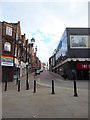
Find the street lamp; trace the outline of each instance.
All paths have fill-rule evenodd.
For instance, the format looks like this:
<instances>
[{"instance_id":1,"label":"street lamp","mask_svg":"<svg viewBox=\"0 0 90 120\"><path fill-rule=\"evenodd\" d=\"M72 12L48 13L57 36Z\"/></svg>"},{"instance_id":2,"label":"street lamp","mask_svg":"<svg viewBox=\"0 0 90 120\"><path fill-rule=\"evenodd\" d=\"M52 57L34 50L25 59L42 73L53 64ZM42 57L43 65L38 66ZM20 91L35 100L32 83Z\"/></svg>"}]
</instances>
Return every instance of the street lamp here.
<instances>
[{"instance_id":1,"label":"street lamp","mask_svg":"<svg viewBox=\"0 0 90 120\"><path fill-rule=\"evenodd\" d=\"M28 58L28 50L27 52L28 46L28 38L26 41L26 90L29 90L29 86L28 77L28 67L29 63ZM31 40L31 44L32 42L34 45L35 39L33 37Z\"/></svg>"},{"instance_id":2,"label":"street lamp","mask_svg":"<svg viewBox=\"0 0 90 120\"><path fill-rule=\"evenodd\" d=\"M22 42L21 40L18 41L19 47L19 51L20 49L19 54L19 66L18 64L19 70L20 70L21 60L21 50L22 44L21 46ZM19 72L19 80L17 75L17 77L18 89L18 93L20 90L20 71Z\"/></svg>"},{"instance_id":3,"label":"street lamp","mask_svg":"<svg viewBox=\"0 0 90 120\"><path fill-rule=\"evenodd\" d=\"M35 50L37 53L37 46L36 44Z\"/></svg>"},{"instance_id":4,"label":"street lamp","mask_svg":"<svg viewBox=\"0 0 90 120\"><path fill-rule=\"evenodd\" d=\"M20 65L20 62L17 67L17 80L16 84L18 84L18 78L19 74L18 71L19 73L18 69ZM18 44L21 52L21 45L22 41L20 40L19 39ZM21 55L19 51L19 54L20 58L18 59L21 59Z\"/></svg>"},{"instance_id":5,"label":"street lamp","mask_svg":"<svg viewBox=\"0 0 90 120\"><path fill-rule=\"evenodd\" d=\"M33 38L32 37L31 42L33 48L34 42L35 44L35 39ZM32 71L35 71L35 67L33 70L33 63L32 65Z\"/></svg>"},{"instance_id":6,"label":"street lamp","mask_svg":"<svg viewBox=\"0 0 90 120\"><path fill-rule=\"evenodd\" d=\"M27 52L28 42L28 38L26 41L26 90L29 90L29 86L28 79L28 63Z\"/></svg>"},{"instance_id":7,"label":"street lamp","mask_svg":"<svg viewBox=\"0 0 90 120\"><path fill-rule=\"evenodd\" d=\"M35 70L37 71L37 45L35 48L36 56L35 60L36 58L36 66Z\"/></svg>"},{"instance_id":8,"label":"street lamp","mask_svg":"<svg viewBox=\"0 0 90 120\"><path fill-rule=\"evenodd\" d=\"M19 52L19 69L21 64L21 47L22 47L22 41L20 40L18 41L19 47L20 48L20 52ZM21 73L19 72L19 73ZM20 75L20 74L19 75Z\"/></svg>"},{"instance_id":9,"label":"street lamp","mask_svg":"<svg viewBox=\"0 0 90 120\"><path fill-rule=\"evenodd\" d=\"M35 43L35 39L33 37L31 40L31 43Z\"/></svg>"}]
</instances>

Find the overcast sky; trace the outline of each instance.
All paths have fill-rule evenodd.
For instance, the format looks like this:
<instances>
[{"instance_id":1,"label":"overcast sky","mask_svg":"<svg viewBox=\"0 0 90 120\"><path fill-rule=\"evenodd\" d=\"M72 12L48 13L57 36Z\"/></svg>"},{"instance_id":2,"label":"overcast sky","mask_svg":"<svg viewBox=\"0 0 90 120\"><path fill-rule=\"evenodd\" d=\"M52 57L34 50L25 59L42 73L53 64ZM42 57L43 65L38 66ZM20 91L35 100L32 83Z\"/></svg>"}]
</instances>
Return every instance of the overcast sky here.
<instances>
[{"instance_id":1,"label":"overcast sky","mask_svg":"<svg viewBox=\"0 0 90 120\"><path fill-rule=\"evenodd\" d=\"M26 34L26 38L30 40L33 36L34 37L36 41L35 40L34 48L37 44L37 55L42 62L48 62L49 57L51 56L54 50L57 46L64 31L66 27L88 27L88 0L43 0L43 2L40 0L34 0L30 1L26 0L16 0L12 2L11 0L2 0L1 4L0 5L0 21L15 22L21 21L20 22L21 26L21 33L24 34L24 33Z\"/></svg>"}]
</instances>

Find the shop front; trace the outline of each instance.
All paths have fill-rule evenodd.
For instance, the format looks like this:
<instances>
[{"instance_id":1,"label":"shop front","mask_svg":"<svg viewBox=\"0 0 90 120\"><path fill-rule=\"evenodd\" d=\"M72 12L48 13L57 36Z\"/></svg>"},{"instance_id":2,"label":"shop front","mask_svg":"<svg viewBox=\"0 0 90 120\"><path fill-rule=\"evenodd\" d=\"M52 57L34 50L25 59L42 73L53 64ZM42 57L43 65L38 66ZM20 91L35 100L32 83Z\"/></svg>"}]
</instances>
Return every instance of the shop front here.
<instances>
[{"instance_id":1,"label":"shop front","mask_svg":"<svg viewBox=\"0 0 90 120\"><path fill-rule=\"evenodd\" d=\"M85 80L89 80L90 66L90 64L88 63L78 63L76 64L77 74L77 79Z\"/></svg>"},{"instance_id":2,"label":"shop front","mask_svg":"<svg viewBox=\"0 0 90 120\"><path fill-rule=\"evenodd\" d=\"M1 59L2 73L2 82L6 81L11 82L9 81L13 81L13 71L14 73L13 66L13 57L11 56L7 56L3 55L2 54Z\"/></svg>"}]
</instances>

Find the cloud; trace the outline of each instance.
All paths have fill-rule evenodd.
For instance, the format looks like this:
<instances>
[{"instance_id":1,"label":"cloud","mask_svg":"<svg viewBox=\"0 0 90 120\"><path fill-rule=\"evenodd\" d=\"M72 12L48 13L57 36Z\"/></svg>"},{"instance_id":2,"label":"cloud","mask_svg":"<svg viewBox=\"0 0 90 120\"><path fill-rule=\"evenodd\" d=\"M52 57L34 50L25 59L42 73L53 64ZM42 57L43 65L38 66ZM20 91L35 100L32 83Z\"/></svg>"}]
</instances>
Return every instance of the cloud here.
<instances>
[{"instance_id":1,"label":"cloud","mask_svg":"<svg viewBox=\"0 0 90 120\"><path fill-rule=\"evenodd\" d=\"M57 35L53 34L45 33L39 30L35 33L31 33L34 35L35 41L34 48L35 48L37 44L37 48L38 52L37 50L37 55L42 62L47 62L48 61L50 56L51 56L53 51L56 47L58 45L59 39L57 39Z\"/></svg>"},{"instance_id":2,"label":"cloud","mask_svg":"<svg viewBox=\"0 0 90 120\"><path fill-rule=\"evenodd\" d=\"M41 0L35 1L37 0L33 0L33 2L26 0L26 1L24 0L24 2L19 0L18 1L16 0L13 2L8 2L12 0L7 0L7 2L4 0L2 0L6 3L3 3L3 13L4 13L2 17L3 17L2 20L5 20L11 22L16 22L20 20L21 26L21 32L22 34L26 33L26 38L28 38L30 42L30 40L33 36L34 37L36 41L34 47L37 45L37 50L38 48L37 54L41 61L43 61L47 62L49 58L52 54L55 48L57 48L57 46L62 35L66 27L74 27L87 26L88 24L88 13L87 8L88 10L87 2L88 4L87 0L45 0L41 2L42 1ZM41 1L39 2L37 1Z\"/></svg>"}]
</instances>

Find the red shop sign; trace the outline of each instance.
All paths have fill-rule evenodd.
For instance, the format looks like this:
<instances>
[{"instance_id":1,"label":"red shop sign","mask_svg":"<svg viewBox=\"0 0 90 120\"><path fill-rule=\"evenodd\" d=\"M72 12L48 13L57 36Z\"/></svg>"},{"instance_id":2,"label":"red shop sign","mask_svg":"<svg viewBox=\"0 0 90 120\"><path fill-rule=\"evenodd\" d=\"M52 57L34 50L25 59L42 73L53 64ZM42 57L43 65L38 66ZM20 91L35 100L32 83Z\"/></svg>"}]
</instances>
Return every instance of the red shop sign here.
<instances>
[{"instance_id":1,"label":"red shop sign","mask_svg":"<svg viewBox=\"0 0 90 120\"><path fill-rule=\"evenodd\" d=\"M76 69L80 69L80 70L84 69L88 69L86 70L90 69L90 64L83 64L79 63L77 64L76 65Z\"/></svg>"}]
</instances>

